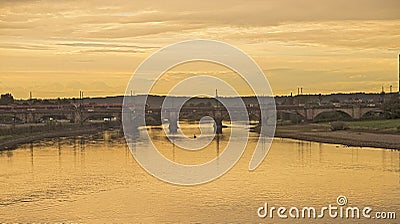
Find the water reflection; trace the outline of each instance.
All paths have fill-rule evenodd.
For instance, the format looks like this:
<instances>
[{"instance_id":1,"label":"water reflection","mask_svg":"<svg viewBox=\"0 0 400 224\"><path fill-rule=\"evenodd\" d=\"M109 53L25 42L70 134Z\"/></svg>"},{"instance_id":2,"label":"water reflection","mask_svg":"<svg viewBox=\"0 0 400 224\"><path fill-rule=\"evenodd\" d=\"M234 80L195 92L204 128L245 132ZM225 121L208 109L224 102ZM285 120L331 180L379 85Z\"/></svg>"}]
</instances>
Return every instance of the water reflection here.
<instances>
[{"instance_id":1,"label":"water reflection","mask_svg":"<svg viewBox=\"0 0 400 224\"><path fill-rule=\"evenodd\" d=\"M4 155L8 158L9 158L10 160L13 155L13 150L7 150L3 151L0 151L0 156L4 156Z\"/></svg>"},{"instance_id":2,"label":"water reflection","mask_svg":"<svg viewBox=\"0 0 400 224\"><path fill-rule=\"evenodd\" d=\"M220 152L220 138L221 134L216 134L215 138L216 140L216 157L219 158Z\"/></svg>"},{"instance_id":3,"label":"water reflection","mask_svg":"<svg viewBox=\"0 0 400 224\"><path fill-rule=\"evenodd\" d=\"M276 138L267 157L258 169L252 172L248 172L248 165L258 139L256 133L251 133L247 148L241 160L225 175L210 183L192 187L183 187L164 183L146 173L134 160L120 131L110 131L97 135L55 139L24 145L13 151L0 151L0 220L6 222L139 222L238 222L242 223L272 221L289 223L294 220L260 220L256 215L256 209L266 201L275 205L303 206L308 205L320 205L334 202L338 195L346 195L352 204L399 211L400 207L396 201L400 201L400 151L366 148L349 147ZM149 132L163 155L175 162L187 162L201 163L220 156L227 144L229 131L224 129L224 134L217 135L210 146L197 152L188 152L177 147L162 136L159 129L153 129ZM129 142L133 151L140 142L140 134L136 133ZM269 140L266 138L261 141L262 146ZM374 221L362 220L363 224ZM306 223L310 220L295 220Z\"/></svg>"},{"instance_id":4,"label":"water reflection","mask_svg":"<svg viewBox=\"0 0 400 224\"><path fill-rule=\"evenodd\" d=\"M34 152L33 148L34 150L33 143L31 143L29 144L30 148L31 160L31 165L33 171L34 163Z\"/></svg>"}]
</instances>

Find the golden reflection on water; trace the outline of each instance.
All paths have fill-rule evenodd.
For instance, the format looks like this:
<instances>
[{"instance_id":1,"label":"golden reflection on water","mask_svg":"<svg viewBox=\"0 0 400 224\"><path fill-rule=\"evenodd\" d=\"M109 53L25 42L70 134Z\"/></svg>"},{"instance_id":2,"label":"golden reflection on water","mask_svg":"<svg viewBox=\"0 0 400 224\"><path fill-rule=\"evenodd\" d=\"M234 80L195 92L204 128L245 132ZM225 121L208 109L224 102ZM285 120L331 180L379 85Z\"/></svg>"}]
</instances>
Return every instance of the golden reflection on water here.
<instances>
[{"instance_id":1,"label":"golden reflection on water","mask_svg":"<svg viewBox=\"0 0 400 224\"><path fill-rule=\"evenodd\" d=\"M168 141L168 139L165 135L162 129L151 129L149 131L152 141L154 145L164 157L174 162L181 164L191 165L202 164L212 160L212 159L216 158L223 152L227 145L230 137L230 130L226 130L223 135L216 135L213 142L212 142L206 147L199 150L186 150L173 144L173 142ZM199 138L201 133L197 130L193 130L190 132L188 127L182 129L189 133L196 133ZM192 135L185 134L189 139L193 139ZM189 126L192 127L192 125ZM174 141L174 139L171 140Z\"/></svg>"},{"instance_id":2,"label":"golden reflection on water","mask_svg":"<svg viewBox=\"0 0 400 224\"><path fill-rule=\"evenodd\" d=\"M316 143L276 138L268 155L259 168L252 172L247 170L258 136L252 132L245 153L236 165L226 174L215 181L197 186L187 187L169 184L158 180L145 172L135 161L129 151L121 134L117 132L107 132L95 136L55 139L24 145L13 151L3 151L0 155L0 222L136 222L213 222L256 222L283 222L292 223L292 219L284 220L276 218L263 220L257 217L257 208L267 202L272 206L325 206L336 203L336 198L340 195L346 195L350 205L369 206L377 210L400 212L400 156L399 151L379 149L347 147L337 145ZM168 158L177 162L189 162L200 163L215 158L227 143L227 138L216 139L206 148L197 152L188 152L176 148L161 134L161 130L153 130L151 134L160 150ZM361 220L346 220L324 219L323 223L352 222L357 223ZM296 220L309 224L307 219ZM363 223L377 221L363 219ZM228 130L223 134L228 136Z\"/></svg>"}]
</instances>

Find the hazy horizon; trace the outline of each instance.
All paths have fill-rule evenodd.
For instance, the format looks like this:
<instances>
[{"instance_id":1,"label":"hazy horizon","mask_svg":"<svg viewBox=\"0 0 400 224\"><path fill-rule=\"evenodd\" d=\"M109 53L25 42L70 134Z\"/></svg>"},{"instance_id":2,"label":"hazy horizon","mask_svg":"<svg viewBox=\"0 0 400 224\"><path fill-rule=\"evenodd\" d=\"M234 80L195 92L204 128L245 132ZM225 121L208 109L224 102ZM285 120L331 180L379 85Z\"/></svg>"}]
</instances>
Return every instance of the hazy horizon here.
<instances>
[{"instance_id":1,"label":"hazy horizon","mask_svg":"<svg viewBox=\"0 0 400 224\"><path fill-rule=\"evenodd\" d=\"M293 93L292 97L301 96L315 96L320 94L323 96L335 95L339 95L364 94L381 94L381 92L334 92L330 93L311 93L295 94ZM173 97L197 97L202 98L202 97L206 98L211 97L209 98L214 98L214 95L195 96L183 95L178 95L156 94L148 94L149 95L147 96L166 97L166 96ZM32 99L54 100L59 98L62 99L74 99L79 100L79 94L78 92L78 96L58 97L34 97L33 95ZM118 97L130 96L132 95L116 94L114 95L104 95L86 96L84 95L82 99L95 98ZM225 98L234 97L253 97L256 95L243 95L237 96L223 95L219 95L219 97L227 97ZM0 93L1 94L6 94L10 93L14 96L14 100L29 100L29 97L21 98L16 97L10 92L3 92L5 93ZM283 94L279 95L272 95L275 97L290 97L290 94L286 95ZM388 92L385 92L385 94L399 94L398 92L394 91L392 93ZM131 96L139 96L148 95L146 94L135 94Z\"/></svg>"}]
</instances>

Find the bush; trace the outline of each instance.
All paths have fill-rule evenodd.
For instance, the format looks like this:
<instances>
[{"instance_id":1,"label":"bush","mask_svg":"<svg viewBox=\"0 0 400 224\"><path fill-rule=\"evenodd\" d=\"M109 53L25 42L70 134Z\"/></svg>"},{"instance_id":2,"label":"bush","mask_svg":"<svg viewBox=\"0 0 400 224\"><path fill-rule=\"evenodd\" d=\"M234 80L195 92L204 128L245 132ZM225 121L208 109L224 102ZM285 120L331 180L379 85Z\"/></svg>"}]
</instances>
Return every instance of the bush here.
<instances>
[{"instance_id":1,"label":"bush","mask_svg":"<svg viewBox=\"0 0 400 224\"><path fill-rule=\"evenodd\" d=\"M345 130L349 129L348 125L345 123L341 121L334 121L336 122L331 122L330 125L330 129L333 131L341 130Z\"/></svg>"},{"instance_id":2,"label":"bush","mask_svg":"<svg viewBox=\"0 0 400 224\"><path fill-rule=\"evenodd\" d=\"M400 118L400 97L395 95L391 98L391 99L385 102L383 106L384 106L384 110L386 118L392 119L399 118Z\"/></svg>"}]
</instances>

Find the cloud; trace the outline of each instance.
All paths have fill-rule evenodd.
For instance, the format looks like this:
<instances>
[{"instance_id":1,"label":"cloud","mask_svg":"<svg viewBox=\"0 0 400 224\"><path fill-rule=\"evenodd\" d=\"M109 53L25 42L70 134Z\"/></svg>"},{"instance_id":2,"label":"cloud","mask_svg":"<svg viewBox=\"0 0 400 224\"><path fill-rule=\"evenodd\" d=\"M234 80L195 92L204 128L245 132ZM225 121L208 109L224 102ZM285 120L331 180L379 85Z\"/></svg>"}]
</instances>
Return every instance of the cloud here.
<instances>
[{"instance_id":1,"label":"cloud","mask_svg":"<svg viewBox=\"0 0 400 224\"><path fill-rule=\"evenodd\" d=\"M400 19L394 20L382 21L378 20L374 21L340 21L318 22L304 22L288 23L270 27L250 27L244 28L232 27L230 32L226 32L225 35L228 38L244 40L263 41L277 41L287 43L288 46L300 47L319 46L324 45L328 46L352 48L379 48L383 49L388 48L397 49L400 42Z\"/></svg>"},{"instance_id":2,"label":"cloud","mask_svg":"<svg viewBox=\"0 0 400 224\"><path fill-rule=\"evenodd\" d=\"M71 47L74 49L72 50L67 50L59 52L57 53L60 54L75 54L96 53L143 53L147 52L151 50L157 49L160 47L152 46L142 46L129 44L111 43L89 42L72 42L68 43L58 43L55 45Z\"/></svg>"},{"instance_id":3,"label":"cloud","mask_svg":"<svg viewBox=\"0 0 400 224\"><path fill-rule=\"evenodd\" d=\"M47 45L29 45L31 44L24 45L10 44L4 43L0 43L0 48L7 49L11 49L28 50L50 50L55 49Z\"/></svg>"},{"instance_id":4,"label":"cloud","mask_svg":"<svg viewBox=\"0 0 400 224\"><path fill-rule=\"evenodd\" d=\"M159 48L157 47L153 47L143 46L124 44L106 43L87 42L74 42L70 43L60 43L56 45L58 45L78 47L101 47L120 48L127 48L144 49L150 49Z\"/></svg>"},{"instance_id":5,"label":"cloud","mask_svg":"<svg viewBox=\"0 0 400 224\"><path fill-rule=\"evenodd\" d=\"M225 41L242 49L257 61L273 84L274 88L285 92L300 85L310 84L316 86L316 91L333 88L329 83L353 83L345 88L364 88L361 78L370 83L381 82L392 82L397 80L397 66L400 38L400 0L328 0L324 1L316 0L293 1L289 0L250 0L216 1L212 0L192 1L172 0L168 1L154 0L134 2L126 0L111 3L105 0L84 1L72 0L15 1L3 0L0 4L0 77L4 84L25 96L26 92L24 85L29 86L31 82L51 85L54 79L63 85L72 77L84 81L55 89L58 95L61 90L72 94L71 88L89 88L85 83L90 83L95 79L113 80L112 88L104 87L104 92L114 93L124 89L125 83L137 65L153 52L163 46L184 40L201 38ZM27 80L24 84L18 83L19 78L16 74ZM190 70L180 71L187 75L197 73ZM42 86L32 86L39 91ZM372 88L370 84L364 87ZM209 71L201 71L205 74Z\"/></svg>"},{"instance_id":6,"label":"cloud","mask_svg":"<svg viewBox=\"0 0 400 224\"><path fill-rule=\"evenodd\" d=\"M308 0L300 1L280 0L259 1L255 0L247 1L216 1L207 0L191 3L174 0L170 1L166 4L161 1L144 1L133 4L129 1L121 1L116 4L111 5L106 1L94 1L86 2L70 0L72 1L44 1L40 3L33 1L2 1L1 18L2 22L0 26L5 29L24 29L19 31L15 30L11 33L26 32L41 36L48 34L55 36L67 35L78 37L116 38L157 34L174 31L176 32L202 28L225 26L251 27L280 25L285 23L300 22L341 21L352 20L399 20L400 8L400 2L395 0L356 0L350 1L340 0L330 1Z\"/></svg>"}]
</instances>

